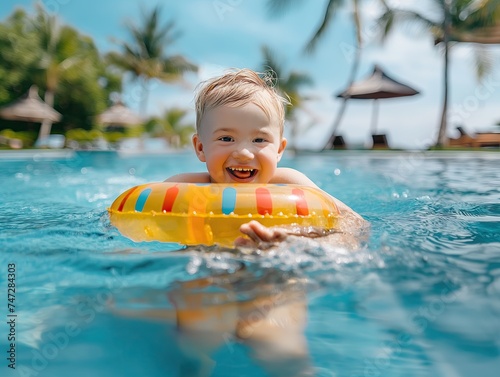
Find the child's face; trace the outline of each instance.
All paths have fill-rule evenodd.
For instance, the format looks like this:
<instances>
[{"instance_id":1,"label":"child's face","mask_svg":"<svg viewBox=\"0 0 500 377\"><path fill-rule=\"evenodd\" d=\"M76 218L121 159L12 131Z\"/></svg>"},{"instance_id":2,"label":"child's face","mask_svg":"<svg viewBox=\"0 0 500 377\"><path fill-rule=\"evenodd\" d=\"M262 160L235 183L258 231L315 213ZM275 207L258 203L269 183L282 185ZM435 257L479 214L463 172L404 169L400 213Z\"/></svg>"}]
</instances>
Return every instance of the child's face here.
<instances>
[{"instance_id":1,"label":"child's face","mask_svg":"<svg viewBox=\"0 0 500 377\"><path fill-rule=\"evenodd\" d=\"M281 137L279 124L276 119L269 120L264 112L252 102L240 107L220 106L206 112L200 122L200 133L193 136L193 143L199 160L205 162L212 182L217 183L268 183L274 175L278 164L286 145L286 139Z\"/></svg>"}]
</instances>

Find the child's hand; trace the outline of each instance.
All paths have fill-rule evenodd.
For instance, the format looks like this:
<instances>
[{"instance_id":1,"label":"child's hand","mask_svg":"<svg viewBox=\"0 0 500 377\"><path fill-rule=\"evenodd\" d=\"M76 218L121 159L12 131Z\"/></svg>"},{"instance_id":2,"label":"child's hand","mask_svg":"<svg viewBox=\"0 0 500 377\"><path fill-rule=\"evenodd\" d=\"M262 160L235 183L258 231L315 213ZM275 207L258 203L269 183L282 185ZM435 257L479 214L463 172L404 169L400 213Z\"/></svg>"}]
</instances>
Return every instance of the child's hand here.
<instances>
[{"instance_id":1,"label":"child's hand","mask_svg":"<svg viewBox=\"0 0 500 377\"><path fill-rule=\"evenodd\" d=\"M267 249L273 246L273 244L286 240L288 234L285 229L277 228L268 228L254 220L240 226L240 232L249 237L238 237L235 241L235 246L240 247L256 247L262 249Z\"/></svg>"}]
</instances>

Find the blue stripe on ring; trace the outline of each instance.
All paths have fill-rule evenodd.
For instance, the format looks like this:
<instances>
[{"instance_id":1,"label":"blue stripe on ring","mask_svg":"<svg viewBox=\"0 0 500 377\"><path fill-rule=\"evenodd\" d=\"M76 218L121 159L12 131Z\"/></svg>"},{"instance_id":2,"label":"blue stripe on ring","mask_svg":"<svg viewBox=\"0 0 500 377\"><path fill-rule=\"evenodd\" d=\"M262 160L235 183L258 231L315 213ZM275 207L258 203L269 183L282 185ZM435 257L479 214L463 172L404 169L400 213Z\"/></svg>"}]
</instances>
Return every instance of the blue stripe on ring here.
<instances>
[{"instance_id":1,"label":"blue stripe on ring","mask_svg":"<svg viewBox=\"0 0 500 377\"><path fill-rule=\"evenodd\" d=\"M233 212L234 212L236 201L236 189L232 187L227 187L223 190L222 197L222 212L227 215Z\"/></svg>"},{"instance_id":2,"label":"blue stripe on ring","mask_svg":"<svg viewBox=\"0 0 500 377\"><path fill-rule=\"evenodd\" d=\"M150 194L152 190L151 188L148 188L143 191L142 191L137 200L135 206L135 211L139 212L143 212L142 211L145 205L146 201Z\"/></svg>"}]
</instances>

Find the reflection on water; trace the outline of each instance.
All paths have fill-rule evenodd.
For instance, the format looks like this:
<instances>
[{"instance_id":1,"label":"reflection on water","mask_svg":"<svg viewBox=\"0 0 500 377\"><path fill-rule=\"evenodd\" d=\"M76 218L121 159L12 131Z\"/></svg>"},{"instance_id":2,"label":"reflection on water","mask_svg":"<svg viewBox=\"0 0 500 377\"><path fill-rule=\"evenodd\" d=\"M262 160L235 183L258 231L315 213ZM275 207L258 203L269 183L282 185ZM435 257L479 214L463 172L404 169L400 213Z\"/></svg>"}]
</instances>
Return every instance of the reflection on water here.
<instances>
[{"instance_id":1,"label":"reflection on water","mask_svg":"<svg viewBox=\"0 0 500 377\"><path fill-rule=\"evenodd\" d=\"M178 376L210 376L216 364L213 357L221 348L232 349L237 345L244 347L249 358L270 376L308 376L313 374L305 333L307 318L307 294L313 288L307 277L292 270L287 271L271 267L263 267L260 261L247 255L237 255L233 249L228 258L221 258L221 250L213 247L200 250L199 246L192 256L188 266L192 273L209 270L207 276L191 279L174 281L166 290L147 295L141 293L140 298L127 298L123 301L114 301L110 311L121 317L167 323L174 328L174 336L164 340L179 351ZM235 264L234 256L241 259ZM221 269L226 272L217 273Z\"/></svg>"},{"instance_id":2,"label":"reflection on water","mask_svg":"<svg viewBox=\"0 0 500 377\"><path fill-rule=\"evenodd\" d=\"M181 164L186 170L200 170L187 156L122 158L110 155L83 154L76 159L0 162L0 213L0 265L17 264L17 376L58 377L103 377L207 375L222 376L302 375L311 372L319 376L497 376L500 359L500 244L498 240L500 217L500 172L497 158L428 158L424 156L365 154L355 156L348 153L303 156L283 163L302 170L329 192L348 204L372 223L369 242L353 253L335 244L320 245L317 240L295 239L265 253L242 253L232 250L212 248L181 249L179 244L135 243L121 236L106 218L106 208L125 188L173 175ZM7 350L6 337L0 337L0 350Z\"/></svg>"},{"instance_id":3,"label":"reflection on water","mask_svg":"<svg viewBox=\"0 0 500 377\"><path fill-rule=\"evenodd\" d=\"M256 276L243 267L237 273L215 276L178 283L167 295L175 308L178 342L186 361L181 366L181 375L208 375L215 363L210 357L220 346L230 342L239 342L249 348L249 355L271 376L297 376L310 375L311 369L304 332L306 324L306 288L303 281L292 274L276 270L260 270L260 276Z\"/></svg>"},{"instance_id":4,"label":"reflection on water","mask_svg":"<svg viewBox=\"0 0 500 377\"><path fill-rule=\"evenodd\" d=\"M343 249L325 248L313 240L285 244L263 255L250 255L214 248L192 248L177 252L149 254L120 250L115 253L72 261L76 274L68 277L56 289L45 276L39 289L26 295L35 298L31 307L41 309L24 313L21 361L26 373L40 369L42 376L60 376L78 367L77 377L99 372L103 376L128 376L141 371L151 376L160 375L193 376L224 375L225 362L230 364L228 375L233 375L239 364L247 366L239 375L312 376L315 369L310 354L306 331L310 295L336 285L340 288L351 285L362 275L372 257L362 252L353 254ZM344 268L351 269L351 275L333 276Z\"/></svg>"}]
</instances>

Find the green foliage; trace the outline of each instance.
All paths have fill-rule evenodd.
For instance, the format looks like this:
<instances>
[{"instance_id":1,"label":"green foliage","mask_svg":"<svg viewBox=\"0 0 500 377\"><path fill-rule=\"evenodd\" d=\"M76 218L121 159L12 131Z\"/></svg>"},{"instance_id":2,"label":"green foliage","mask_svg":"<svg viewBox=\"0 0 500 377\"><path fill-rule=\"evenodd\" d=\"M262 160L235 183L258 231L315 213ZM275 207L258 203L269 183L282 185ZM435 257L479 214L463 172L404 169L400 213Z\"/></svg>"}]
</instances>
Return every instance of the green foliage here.
<instances>
[{"instance_id":1,"label":"green foliage","mask_svg":"<svg viewBox=\"0 0 500 377\"><path fill-rule=\"evenodd\" d=\"M89 129L93 127L94 117L108 106L108 100L111 92L121 92L121 76L109 70L91 38L81 34L69 25L61 25L56 16L47 14L39 2L33 14L29 14L23 9L17 10L0 25L0 106L11 102L22 96L33 83L40 87L40 94L50 105L53 100L53 107L63 115L61 122L54 124L55 133L76 128ZM12 122L0 121L0 127L10 127Z\"/></svg>"},{"instance_id":2,"label":"green foliage","mask_svg":"<svg viewBox=\"0 0 500 377\"><path fill-rule=\"evenodd\" d=\"M296 139L300 132L298 121L295 114L297 110L304 107L304 103L307 98L300 93L301 87L314 84L311 78L308 74L295 71L291 71L286 74L283 66L274 55L269 47L263 45L262 49L263 57L262 70L271 70L276 76L276 85L278 90L282 93L284 97L288 99L288 102L285 108L285 118L289 121L290 129L290 138L289 149L295 149Z\"/></svg>"},{"instance_id":3,"label":"green foliage","mask_svg":"<svg viewBox=\"0 0 500 377\"><path fill-rule=\"evenodd\" d=\"M137 126L131 127L126 128L125 132L125 136L131 138L138 137L142 136L145 131L144 127L141 125Z\"/></svg>"},{"instance_id":4,"label":"green foliage","mask_svg":"<svg viewBox=\"0 0 500 377\"><path fill-rule=\"evenodd\" d=\"M23 146L25 147L29 147L33 146L34 143L36 138L36 132L22 131L17 131L17 132L11 129L4 129L0 131L0 135L9 139L19 139L23 142Z\"/></svg>"},{"instance_id":5,"label":"green foliage","mask_svg":"<svg viewBox=\"0 0 500 377\"><path fill-rule=\"evenodd\" d=\"M172 21L164 25L160 25L160 19L161 7L157 6L148 13L142 14L142 18L139 25L132 23L127 23L127 30L130 37L130 42L124 41L120 42L120 46L121 52L109 52L106 57L109 64L118 68L124 72L132 73L135 78L140 80L143 87L143 95L141 107L141 115L145 115L146 111L148 92L148 82L152 79L158 79L165 82L172 82L179 81L182 77L183 73L189 71L196 71L197 67L182 56L178 55L168 55L167 51L178 37L178 33L174 29L176 24Z\"/></svg>"},{"instance_id":6,"label":"green foliage","mask_svg":"<svg viewBox=\"0 0 500 377\"><path fill-rule=\"evenodd\" d=\"M430 3L434 5L435 11L432 18L420 12L410 9L387 7L379 19L379 23L383 32L382 38L385 39L391 32L396 27L403 25L413 25L432 35L436 44L443 43L446 31L450 42L469 42L481 44L500 43L500 38L493 36L489 39L483 37L483 31L491 32L493 30L487 28L497 26L500 19L500 2L497 0L451 0L449 5L445 7L445 0L434 0ZM445 31L444 22L446 13L449 17L449 27Z\"/></svg>"},{"instance_id":7,"label":"green foliage","mask_svg":"<svg viewBox=\"0 0 500 377\"><path fill-rule=\"evenodd\" d=\"M145 125L145 130L153 137L162 137L166 139L171 146L184 146L190 143L191 137L195 131L195 125L184 120L188 113L187 110L177 108L173 108L165 111L162 117L153 117L148 120Z\"/></svg>"},{"instance_id":8,"label":"green foliage","mask_svg":"<svg viewBox=\"0 0 500 377\"><path fill-rule=\"evenodd\" d=\"M25 131L18 131L20 132L16 132L16 138L17 138L23 141L23 145L26 147L30 147L34 145L36 139L37 133L33 132Z\"/></svg>"},{"instance_id":9,"label":"green foliage","mask_svg":"<svg viewBox=\"0 0 500 377\"><path fill-rule=\"evenodd\" d=\"M28 71L37 64L36 46L36 38L33 37L33 33L29 30L29 20L24 10L16 10L4 23L0 23L0 105L10 102L24 94L35 81L29 77Z\"/></svg>"},{"instance_id":10,"label":"green foliage","mask_svg":"<svg viewBox=\"0 0 500 377\"><path fill-rule=\"evenodd\" d=\"M0 131L0 136L3 136L7 138L15 138L16 136L16 132L11 129L5 129Z\"/></svg>"},{"instance_id":11,"label":"green foliage","mask_svg":"<svg viewBox=\"0 0 500 377\"><path fill-rule=\"evenodd\" d=\"M352 18L352 22L356 37L356 41L353 56L347 60L351 60L351 66L347 86L348 87L353 84L356 77L361 58L361 53L363 44L362 21L360 6L362 0L325 0L325 6L321 16L319 25L316 29L304 49L308 53L314 52L319 42L334 23L335 18L339 15L341 9L348 4L351 6L352 10L351 14ZM282 14L290 8L297 5L298 0L267 0L267 5L271 14ZM323 149L329 148L333 148L333 143L344 114L347 104L348 98L344 98L341 105L338 109L333 125L332 133ZM377 0L383 8L387 8L386 0Z\"/></svg>"},{"instance_id":12,"label":"green foliage","mask_svg":"<svg viewBox=\"0 0 500 377\"><path fill-rule=\"evenodd\" d=\"M117 132L116 131L112 132L107 132L103 134L104 139L110 143L116 143L122 139L125 138L125 134L121 132Z\"/></svg>"},{"instance_id":13,"label":"green foliage","mask_svg":"<svg viewBox=\"0 0 500 377\"><path fill-rule=\"evenodd\" d=\"M262 68L264 70L271 70L277 75L277 88L290 100L286 107L286 111L285 115L288 120L294 119L296 110L303 106L303 104L306 98L300 94L300 89L304 86L312 85L313 83L311 77L307 74L295 71L292 71L286 74L283 66L274 55L268 46L262 46L263 59Z\"/></svg>"},{"instance_id":14,"label":"green foliage","mask_svg":"<svg viewBox=\"0 0 500 377\"><path fill-rule=\"evenodd\" d=\"M66 137L67 141L75 141L82 144L91 143L101 139L103 139L109 142L114 143L125 137L125 135L119 132L103 133L102 131L97 129L87 130L80 128L75 128L77 129L72 129L66 132Z\"/></svg>"},{"instance_id":15,"label":"green foliage","mask_svg":"<svg viewBox=\"0 0 500 377\"><path fill-rule=\"evenodd\" d=\"M68 141L87 142L94 140L93 136L91 135L89 131L81 128L76 128L70 130L66 132L66 138Z\"/></svg>"},{"instance_id":16,"label":"green foliage","mask_svg":"<svg viewBox=\"0 0 500 377\"><path fill-rule=\"evenodd\" d=\"M453 44L462 42L487 43L500 43L500 39L490 38L484 39L480 32L489 27L494 27L500 19L500 2L496 0L432 0L436 10L437 18L430 18L426 15L412 9L386 7L378 22L383 32L382 39L385 39L396 26L411 24L419 27L432 35L436 45L444 43L443 88L443 107L436 146L446 146L448 141L447 132L448 96L449 86L449 66L451 57L448 51ZM476 49L475 56L476 75L478 79L482 79L490 72L493 65L486 50L482 49Z\"/></svg>"},{"instance_id":17,"label":"green foliage","mask_svg":"<svg viewBox=\"0 0 500 377\"><path fill-rule=\"evenodd\" d=\"M326 32L333 23L334 18L338 15L340 9L346 4L346 0L327 0L325 10L323 14L319 25L310 39L305 48L306 52L314 52L318 43L324 36ZM270 14L282 14L290 8L297 5L297 0L267 0L267 6ZM354 22L356 25L356 32L359 46L361 44L361 32L358 8L358 2L361 0L351 0L354 8L353 16Z\"/></svg>"},{"instance_id":18,"label":"green foliage","mask_svg":"<svg viewBox=\"0 0 500 377\"><path fill-rule=\"evenodd\" d=\"M40 96L63 115L61 122L53 125L53 130L57 133L66 132L67 139L82 142L89 142L104 136L109 141L114 142L124 137L140 137L144 131L143 127L127 128L124 132L98 133L93 130L96 115L102 112L111 104L109 100L111 92L121 92L123 72L131 72L139 78L146 80L155 78L168 82L180 80L185 71L194 71L198 68L181 56L167 54L167 49L171 46L178 36L174 29L174 23L160 24L160 7L156 7L149 13L143 15L142 23L138 26L129 23L127 27L132 41L121 43L122 53L109 53L105 59L100 55L92 39L81 34L71 26L61 24L57 16L48 14L39 2L31 14L23 9L15 10L4 22L0 23L0 106L10 103L25 94L32 84L37 84L40 89ZM178 134L182 145L194 130L192 126L180 125L185 112L177 110L168 114L169 119L161 119L160 124L161 133L170 137ZM28 135L35 135L40 128L39 124L0 120L0 128L11 128L15 130L28 130Z\"/></svg>"}]
</instances>

